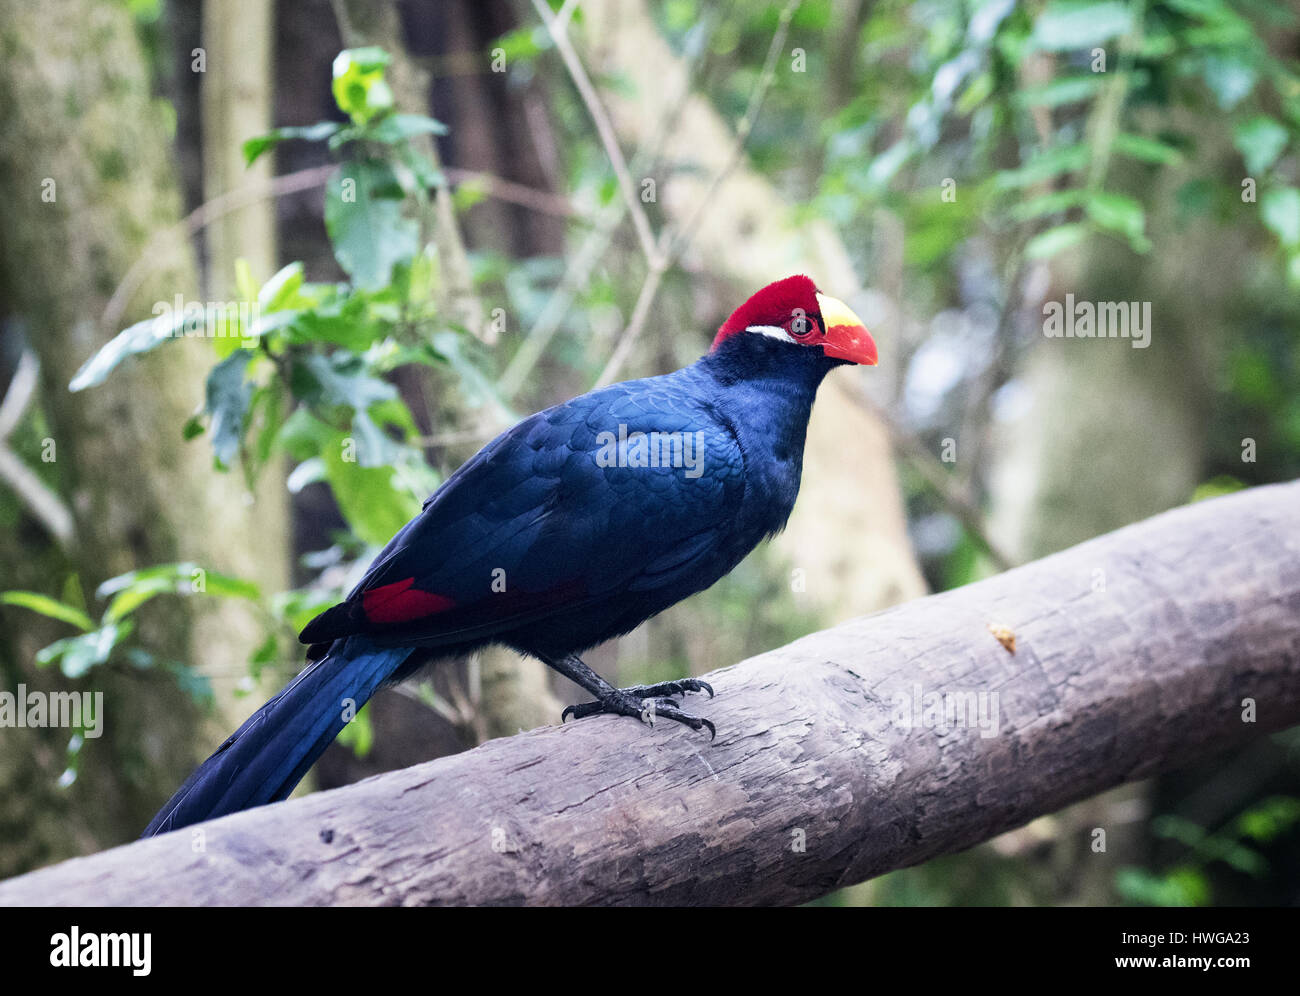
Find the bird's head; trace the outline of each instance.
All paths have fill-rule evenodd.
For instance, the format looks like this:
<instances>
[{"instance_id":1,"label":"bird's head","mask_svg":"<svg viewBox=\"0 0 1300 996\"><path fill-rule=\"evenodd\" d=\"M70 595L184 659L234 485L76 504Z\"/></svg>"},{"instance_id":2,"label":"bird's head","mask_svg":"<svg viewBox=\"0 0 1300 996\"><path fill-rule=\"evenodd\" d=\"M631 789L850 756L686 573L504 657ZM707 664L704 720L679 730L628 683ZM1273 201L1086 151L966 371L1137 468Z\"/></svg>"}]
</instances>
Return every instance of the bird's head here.
<instances>
[{"instance_id":1,"label":"bird's head","mask_svg":"<svg viewBox=\"0 0 1300 996\"><path fill-rule=\"evenodd\" d=\"M789 349L811 350L837 363L872 365L877 363L877 346L861 319L841 301L819 292L811 279L802 275L795 275L767 285L738 307L720 328L711 348L715 354L726 343L728 348L762 344L764 349L772 348L766 343L774 341Z\"/></svg>"}]
</instances>

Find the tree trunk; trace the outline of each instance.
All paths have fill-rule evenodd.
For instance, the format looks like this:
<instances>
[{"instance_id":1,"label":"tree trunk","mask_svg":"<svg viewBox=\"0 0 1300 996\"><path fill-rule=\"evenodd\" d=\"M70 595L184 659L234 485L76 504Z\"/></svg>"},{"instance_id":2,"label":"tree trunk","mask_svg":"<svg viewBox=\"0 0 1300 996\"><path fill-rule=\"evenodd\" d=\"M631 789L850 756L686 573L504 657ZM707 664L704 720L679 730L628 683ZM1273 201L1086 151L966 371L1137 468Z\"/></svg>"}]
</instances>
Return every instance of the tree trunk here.
<instances>
[{"instance_id":1,"label":"tree trunk","mask_svg":"<svg viewBox=\"0 0 1300 996\"><path fill-rule=\"evenodd\" d=\"M237 475L214 475L206 442L184 443L180 427L203 399L203 380L214 356L204 341L182 340L125 363L104 385L73 396L67 386L76 369L117 331L98 324L109 298L152 234L179 221L180 207L165 120L151 94L145 57L126 6L81 0L57 0L39 5L0 0L0 184L9 202L0 216L0 272L14 310L23 316L42 362L44 411L48 420L64 495L73 511L77 533L70 564L89 595L105 578L135 568L184 559L233 574L240 551L256 549L261 563L272 564L274 545L261 532L260 509L249 505ZM94 788L74 810L100 844L132 838L193 765L201 715L164 672L100 668L87 681L104 695L105 733L82 750L82 783ZM215 641L194 628L211 608L207 600L163 598L139 610L140 627L132 639L166 661L183 661L218 680L232 681L243 673L252 641L223 629ZM163 253L125 314L124 322L147 318L154 302L194 297L199 287L193 257L185 245ZM47 577L41 587L56 594L62 577ZM63 833L66 848L85 846L75 833ZM223 729L238 717L219 719Z\"/></svg>"},{"instance_id":2,"label":"tree trunk","mask_svg":"<svg viewBox=\"0 0 1300 996\"><path fill-rule=\"evenodd\" d=\"M272 65L275 28L271 0L209 0L202 5L202 39L206 63L201 79L203 195L208 202L250 185L270 181L274 156L264 156L250 168L245 165L242 142L271 130ZM204 228L206 255L202 281L208 299L221 302L234 300L236 264L245 260L255 281L264 282L278 269L275 201L264 197L221 216ZM252 541L228 549L228 569L237 576L253 580L267 593L283 592L290 584L289 497L283 460L273 459L263 468L255 488L254 505L257 511ZM241 722L258 704L259 695L233 694L244 675L228 650L251 649L264 637L261 623L247 605L222 601L195 622L199 644L226 648L224 679L217 684L220 724L208 728L213 745L228 737L230 721ZM282 671L267 673L259 691L270 695L303 663L295 652Z\"/></svg>"}]
</instances>

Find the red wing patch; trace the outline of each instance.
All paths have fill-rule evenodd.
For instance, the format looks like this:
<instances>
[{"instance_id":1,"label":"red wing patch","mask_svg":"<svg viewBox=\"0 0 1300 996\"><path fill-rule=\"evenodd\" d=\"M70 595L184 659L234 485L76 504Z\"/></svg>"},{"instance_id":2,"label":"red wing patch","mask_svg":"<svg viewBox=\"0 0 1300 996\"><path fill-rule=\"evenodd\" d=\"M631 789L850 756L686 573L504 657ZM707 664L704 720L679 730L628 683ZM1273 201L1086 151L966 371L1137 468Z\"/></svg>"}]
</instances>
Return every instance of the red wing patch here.
<instances>
[{"instance_id":1,"label":"red wing patch","mask_svg":"<svg viewBox=\"0 0 1300 996\"><path fill-rule=\"evenodd\" d=\"M414 578L406 579L364 592L362 598L362 607L367 620L376 623L396 623L412 621L442 612L454 607L456 603L447 597L413 588Z\"/></svg>"}]
</instances>

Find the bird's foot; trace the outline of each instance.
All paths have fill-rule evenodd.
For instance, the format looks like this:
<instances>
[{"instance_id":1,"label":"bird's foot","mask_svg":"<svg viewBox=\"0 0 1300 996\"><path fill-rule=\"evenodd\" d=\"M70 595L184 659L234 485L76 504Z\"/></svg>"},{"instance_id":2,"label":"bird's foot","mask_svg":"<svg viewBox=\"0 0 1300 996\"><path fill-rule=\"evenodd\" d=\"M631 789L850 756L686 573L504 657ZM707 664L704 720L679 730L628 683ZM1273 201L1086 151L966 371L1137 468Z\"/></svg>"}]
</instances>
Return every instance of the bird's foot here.
<instances>
[{"instance_id":1,"label":"bird's foot","mask_svg":"<svg viewBox=\"0 0 1300 996\"><path fill-rule=\"evenodd\" d=\"M657 718L667 718L688 726L693 730L708 729L711 740L717 736L713 722L683 712L678 701L667 696L705 690L712 696L713 692L709 685L694 678L648 686L635 686L613 690L605 697L597 701L568 706L562 714L562 723L571 715L576 719L598 714L622 715L638 718L652 727Z\"/></svg>"},{"instance_id":2,"label":"bird's foot","mask_svg":"<svg viewBox=\"0 0 1300 996\"><path fill-rule=\"evenodd\" d=\"M660 698L668 696L684 695L689 692L707 692L710 698L714 697L714 691L709 684L701 680L693 678L687 678L650 685L630 686L619 690L625 693L640 698Z\"/></svg>"}]
</instances>

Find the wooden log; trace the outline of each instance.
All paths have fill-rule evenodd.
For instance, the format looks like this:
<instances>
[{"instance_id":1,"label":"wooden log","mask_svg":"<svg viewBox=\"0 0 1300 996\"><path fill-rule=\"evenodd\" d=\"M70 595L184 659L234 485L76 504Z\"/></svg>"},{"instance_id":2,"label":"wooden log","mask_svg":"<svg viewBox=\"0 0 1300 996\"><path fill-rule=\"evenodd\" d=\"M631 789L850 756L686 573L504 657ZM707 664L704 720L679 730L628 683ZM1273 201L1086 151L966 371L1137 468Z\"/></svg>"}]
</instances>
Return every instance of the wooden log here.
<instances>
[{"instance_id":1,"label":"wooden log","mask_svg":"<svg viewBox=\"0 0 1300 996\"><path fill-rule=\"evenodd\" d=\"M1176 768L1190 760L1300 721L1300 484L1291 482L1183 507L987 580L847 623L708 676L717 699L689 698L689 707L717 723L717 741L664 720L652 729L627 718L600 717L493 741L468 752L56 865L0 884L2 904L768 904L801 902L890 870L964 848L1116 784ZM936 701L952 705L944 724Z\"/></svg>"}]
</instances>

